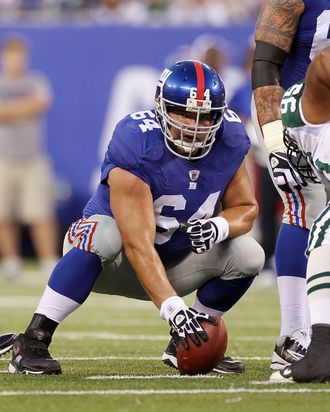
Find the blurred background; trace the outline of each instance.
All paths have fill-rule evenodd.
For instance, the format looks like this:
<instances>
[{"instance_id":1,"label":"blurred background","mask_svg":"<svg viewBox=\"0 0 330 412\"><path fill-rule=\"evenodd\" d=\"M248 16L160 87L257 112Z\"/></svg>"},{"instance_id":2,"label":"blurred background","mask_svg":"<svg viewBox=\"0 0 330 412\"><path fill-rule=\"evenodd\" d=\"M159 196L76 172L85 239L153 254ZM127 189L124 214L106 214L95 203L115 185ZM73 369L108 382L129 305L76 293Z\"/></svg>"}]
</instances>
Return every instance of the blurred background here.
<instances>
[{"instance_id":1,"label":"blurred background","mask_svg":"<svg viewBox=\"0 0 330 412\"><path fill-rule=\"evenodd\" d=\"M83 208L98 183L100 165L116 122L130 112L153 108L153 98L158 77L165 65L182 58L196 58L204 61L213 67L222 76L226 89L228 106L240 115L248 130L253 146L249 158L249 166L260 204L260 214L254 233L265 249L267 258L266 269L272 271L274 247L278 225L280 203L259 153L250 118L250 100L251 96L250 71L254 45L253 33L262 0L38 0L0 0L0 43L12 36L18 36L27 43L29 71L42 74L47 79L52 97L48 110L41 114L45 119L41 146L53 172L54 181L52 185L57 231L56 252L47 250L49 269L53 258L60 255L63 236L72 222L81 217ZM17 220L23 237L19 241L19 252L23 259L39 257L34 241L35 235L29 231L26 222ZM3 276L14 278L18 272L13 270L12 276L9 272ZM9 191L4 191L0 196L6 198ZM46 264L42 269L50 276ZM2 264L5 259L2 251Z\"/></svg>"}]
</instances>

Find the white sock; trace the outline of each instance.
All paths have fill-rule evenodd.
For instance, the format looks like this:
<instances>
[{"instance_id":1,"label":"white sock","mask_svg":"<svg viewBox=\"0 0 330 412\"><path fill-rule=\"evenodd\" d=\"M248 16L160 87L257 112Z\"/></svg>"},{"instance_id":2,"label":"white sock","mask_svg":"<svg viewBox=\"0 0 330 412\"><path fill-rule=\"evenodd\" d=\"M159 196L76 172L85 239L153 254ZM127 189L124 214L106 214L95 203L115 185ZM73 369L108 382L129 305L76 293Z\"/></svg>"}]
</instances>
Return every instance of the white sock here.
<instances>
[{"instance_id":1,"label":"white sock","mask_svg":"<svg viewBox=\"0 0 330 412\"><path fill-rule=\"evenodd\" d=\"M292 336L293 332L299 329L309 329L309 321L307 300L306 283L306 279L292 276L279 276L277 279L280 303L281 317L281 327L280 336Z\"/></svg>"},{"instance_id":2,"label":"white sock","mask_svg":"<svg viewBox=\"0 0 330 412\"><path fill-rule=\"evenodd\" d=\"M326 245L316 248L311 252L308 260L307 273L307 292L309 292L308 299L310 311L311 321L312 324L316 324L321 323L326 324L330 324L330 286L326 286L330 284L330 245Z\"/></svg>"},{"instance_id":3,"label":"white sock","mask_svg":"<svg viewBox=\"0 0 330 412\"><path fill-rule=\"evenodd\" d=\"M69 315L80 306L80 304L56 292L47 285L37 308L35 312L44 315L48 318L55 321L55 322L60 323Z\"/></svg>"},{"instance_id":4,"label":"white sock","mask_svg":"<svg viewBox=\"0 0 330 412\"><path fill-rule=\"evenodd\" d=\"M198 299L196 295L195 301L192 306L192 308L193 308L199 312L208 314L208 315L212 316L221 317L223 316L225 312L220 311L204 306Z\"/></svg>"}]
</instances>

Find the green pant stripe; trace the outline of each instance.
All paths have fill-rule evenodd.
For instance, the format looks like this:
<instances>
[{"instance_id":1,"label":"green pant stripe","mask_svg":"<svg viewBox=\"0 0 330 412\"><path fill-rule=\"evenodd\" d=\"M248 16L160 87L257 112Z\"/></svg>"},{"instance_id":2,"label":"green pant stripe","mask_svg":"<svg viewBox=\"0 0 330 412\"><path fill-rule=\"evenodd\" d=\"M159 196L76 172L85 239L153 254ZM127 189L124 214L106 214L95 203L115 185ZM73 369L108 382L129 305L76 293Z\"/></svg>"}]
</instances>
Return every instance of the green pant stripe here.
<instances>
[{"instance_id":1,"label":"green pant stripe","mask_svg":"<svg viewBox=\"0 0 330 412\"><path fill-rule=\"evenodd\" d=\"M315 220L313 224L309 239L308 250L309 250L312 244L315 240L314 239L315 233L318 228L318 223L322 222L323 219L330 210L330 206L328 203L328 205L325 209ZM320 233L317 237L316 241L314 245L314 248L320 246L324 239L325 233L328 228L329 228L330 222L328 218L319 229L320 229Z\"/></svg>"},{"instance_id":2,"label":"green pant stripe","mask_svg":"<svg viewBox=\"0 0 330 412\"><path fill-rule=\"evenodd\" d=\"M324 222L323 226L320 227L320 232L318 238L318 239L315 244L315 248L320 247L322 243L324 240L324 239L326 232L329 228L330 224L330 220L328 219Z\"/></svg>"},{"instance_id":3,"label":"green pant stripe","mask_svg":"<svg viewBox=\"0 0 330 412\"><path fill-rule=\"evenodd\" d=\"M314 275L307 279L307 285L310 282L314 281L316 279L323 277L330 276L330 271L328 272L324 272Z\"/></svg>"},{"instance_id":4,"label":"green pant stripe","mask_svg":"<svg viewBox=\"0 0 330 412\"><path fill-rule=\"evenodd\" d=\"M317 225L322 219L327 212L328 211L328 207L326 207L326 209L321 212L321 214L315 219L309 236L308 249L310 249L311 245L313 242L315 233L317 229Z\"/></svg>"},{"instance_id":5,"label":"green pant stripe","mask_svg":"<svg viewBox=\"0 0 330 412\"><path fill-rule=\"evenodd\" d=\"M323 284L317 285L308 289L307 294L309 295L313 292L317 291L321 289L329 289L330 291L330 283L325 283Z\"/></svg>"}]
</instances>

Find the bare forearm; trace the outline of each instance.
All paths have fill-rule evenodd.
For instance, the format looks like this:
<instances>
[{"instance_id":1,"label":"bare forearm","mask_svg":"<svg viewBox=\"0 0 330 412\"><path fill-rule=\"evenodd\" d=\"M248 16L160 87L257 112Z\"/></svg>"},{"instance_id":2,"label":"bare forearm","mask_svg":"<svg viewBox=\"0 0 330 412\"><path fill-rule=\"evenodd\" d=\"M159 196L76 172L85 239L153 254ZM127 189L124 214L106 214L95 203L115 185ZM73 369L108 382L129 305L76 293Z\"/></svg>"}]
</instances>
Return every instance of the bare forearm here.
<instances>
[{"instance_id":1,"label":"bare forearm","mask_svg":"<svg viewBox=\"0 0 330 412\"><path fill-rule=\"evenodd\" d=\"M149 186L144 182L129 172L119 168L115 168L109 174L108 180L111 191L111 207L121 234L124 249L127 257L135 271L141 284L150 298L159 309L164 300L177 294L168 281L164 267L154 246L156 229L152 195Z\"/></svg>"},{"instance_id":2,"label":"bare forearm","mask_svg":"<svg viewBox=\"0 0 330 412\"><path fill-rule=\"evenodd\" d=\"M150 298L156 306L158 308L160 308L162 302L172 296L177 294L169 282L163 265L158 254L153 246L142 247L125 246L125 252L127 257L134 269L141 284Z\"/></svg>"},{"instance_id":3,"label":"bare forearm","mask_svg":"<svg viewBox=\"0 0 330 412\"><path fill-rule=\"evenodd\" d=\"M243 235L247 233L251 230L258 213L258 208L257 204L253 204L255 205L250 205L238 206L227 209L222 212L221 215L223 217L228 221L229 225L229 234L228 238L232 238L238 236Z\"/></svg>"},{"instance_id":4,"label":"bare forearm","mask_svg":"<svg viewBox=\"0 0 330 412\"><path fill-rule=\"evenodd\" d=\"M280 108L280 103L284 92L281 86L267 86L263 87L260 87L254 90L254 98L258 116L258 120L261 127L264 125L273 121L281 119Z\"/></svg>"}]
</instances>

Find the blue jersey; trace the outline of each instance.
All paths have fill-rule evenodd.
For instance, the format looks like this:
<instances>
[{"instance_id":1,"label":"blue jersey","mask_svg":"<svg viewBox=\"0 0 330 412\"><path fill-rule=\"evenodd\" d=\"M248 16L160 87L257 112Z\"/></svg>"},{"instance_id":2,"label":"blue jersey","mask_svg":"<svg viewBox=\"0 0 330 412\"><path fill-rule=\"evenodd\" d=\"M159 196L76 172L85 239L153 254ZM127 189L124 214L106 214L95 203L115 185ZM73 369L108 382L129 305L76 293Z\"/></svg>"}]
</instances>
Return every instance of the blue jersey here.
<instances>
[{"instance_id":1,"label":"blue jersey","mask_svg":"<svg viewBox=\"0 0 330 412\"><path fill-rule=\"evenodd\" d=\"M221 199L230 181L240 166L250 146L250 142L245 130L238 117L234 112L228 110L217 133L216 140L210 152L203 158L194 161L181 158L170 152L166 147L163 134L158 123L155 119L155 112L150 110L132 114L126 117L118 123L106 153L101 172L101 181L96 192L87 204L84 210L84 216L88 217L94 214L102 214L113 216L110 206L110 192L107 180L109 172L116 167L124 169L137 176L150 186L153 199L156 224L156 233L155 246L163 262L166 263L184 255L190 251L190 243L187 235L178 230L179 224L195 218L210 218L219 212L221 204Z\"/></svg>"},{"instance_id":2,"label":"blue jersey","mask_svg":"<svg viewBox=\"0 0 330 412\"><path fill-rule=\"evenodd\" d=\"M293 43L289 53L282 68L281 77L282 86L285 90L305 77L306 71L315 54L323 48L330 44L330 0L305 0L305 10L301 17Z\"/></svg>"}]
</instances>

